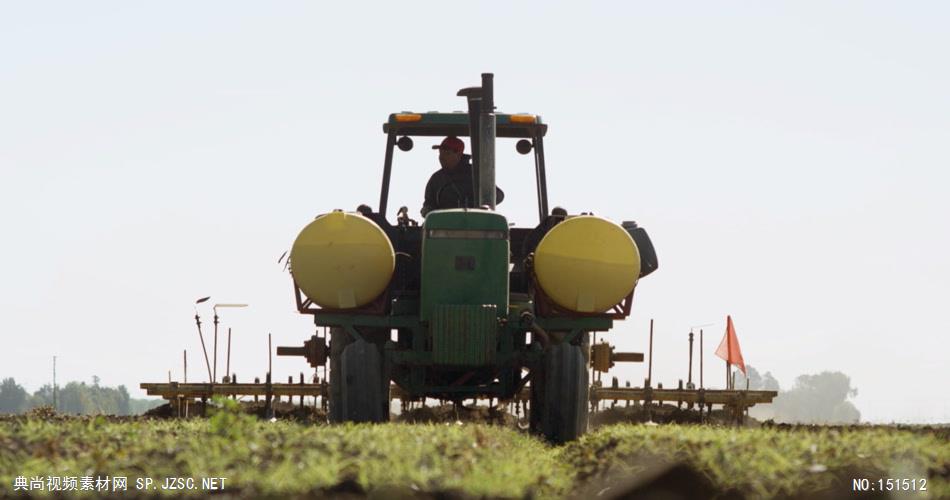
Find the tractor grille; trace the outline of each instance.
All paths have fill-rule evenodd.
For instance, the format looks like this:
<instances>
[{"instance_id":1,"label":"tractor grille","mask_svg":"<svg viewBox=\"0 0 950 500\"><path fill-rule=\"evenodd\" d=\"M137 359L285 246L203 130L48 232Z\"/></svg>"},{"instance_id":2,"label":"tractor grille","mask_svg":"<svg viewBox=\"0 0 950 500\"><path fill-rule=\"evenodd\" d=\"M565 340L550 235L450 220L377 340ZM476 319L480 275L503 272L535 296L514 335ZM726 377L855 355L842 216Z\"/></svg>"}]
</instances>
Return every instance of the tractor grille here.
<instances>
[{"instance_id":1,"label":"tractor grille","mask_svg":"<svg viewBox=\"0 0 950 500\"><path fill-rule=\"evenodd\" d=\"M491 364L495 361L497 330L497 305L435 305L430 322L430 329L432 336L433 360L435 364L455 366L477 366Z\"/></svg>"}]
</instances>

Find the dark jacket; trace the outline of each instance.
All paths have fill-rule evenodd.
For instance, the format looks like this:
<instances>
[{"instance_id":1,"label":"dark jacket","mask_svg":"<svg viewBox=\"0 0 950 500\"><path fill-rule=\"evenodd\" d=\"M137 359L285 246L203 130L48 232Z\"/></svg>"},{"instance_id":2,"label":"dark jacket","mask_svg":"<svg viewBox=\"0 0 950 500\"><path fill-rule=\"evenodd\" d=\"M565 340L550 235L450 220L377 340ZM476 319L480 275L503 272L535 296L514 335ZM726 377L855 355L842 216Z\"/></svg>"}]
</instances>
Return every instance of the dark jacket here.
<instances>
[{"instance_id":1,"label":"dark jacket","mask_svg":"<svg viewBox=\"0 0 950 500\"><path fill-rule=\"evenodd\" d=\"M424 217L430 210L453 208L474 208L476 203L473 185L473 169L469 160L470 156L465 155L457 166L449 170L442 168L432 174L426 186L424 203L421 212ZM496 186L496 205L504 199L504 192Z\"/></svg>"}]
</instances>

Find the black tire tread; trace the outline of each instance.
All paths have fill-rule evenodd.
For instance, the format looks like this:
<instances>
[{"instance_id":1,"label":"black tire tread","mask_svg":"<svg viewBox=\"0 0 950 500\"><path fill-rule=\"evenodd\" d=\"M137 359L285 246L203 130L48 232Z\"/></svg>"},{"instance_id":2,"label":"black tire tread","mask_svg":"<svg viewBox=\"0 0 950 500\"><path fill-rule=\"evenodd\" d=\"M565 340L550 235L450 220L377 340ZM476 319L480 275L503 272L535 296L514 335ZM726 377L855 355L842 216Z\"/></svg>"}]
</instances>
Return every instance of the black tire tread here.
<instances>
[{"instance_id":1,"label":"black tire tread","mask_svg":"<svg viewBox=\"0 0 950 500\"><path fill-rule=\"evenodd\" d=\"M532 395L530 421L532 428L553 443L564 443L578 438L586 432L588 424L589 377L585 350L588 346L585 333L576 345L562 343L551 346L544 355L540 370L532 380Z\"/></svg>"},{"instance_id":2,"label":"black tire tread","mask_svg":"<svg viewBox=\"0 0 950 500\"><path fill-rule=\"evenodd\" d=\"M341 382L341 396L342 404L340 409L342 420L348 422L383 422L388 420L388 394L384 394L382 379L382 365L380 352L375 344L364 341L356 341L345 347L341 359L341 368L343 376Z\"/></svg>"}]
</instances>

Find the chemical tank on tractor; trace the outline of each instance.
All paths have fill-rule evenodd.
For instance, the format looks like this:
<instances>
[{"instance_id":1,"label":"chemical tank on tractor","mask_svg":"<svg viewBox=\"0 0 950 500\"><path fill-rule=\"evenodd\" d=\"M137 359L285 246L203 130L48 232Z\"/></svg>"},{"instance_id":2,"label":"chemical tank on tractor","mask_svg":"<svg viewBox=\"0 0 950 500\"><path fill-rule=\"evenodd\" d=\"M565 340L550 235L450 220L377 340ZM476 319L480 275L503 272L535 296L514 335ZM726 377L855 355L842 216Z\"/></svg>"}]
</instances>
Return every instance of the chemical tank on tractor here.
<instances>
[{"instance_id":1,"label":"chemical tank on tractor","mask_svg":"<svg viewBox=\"0 0 950 500\"><path fill-rule=\"evenodd\" d=\"M633 222L619 224L591 215L570 216L563 209L548 209L543 139L548 128L537 115L495 113L492 74L482 74L482 86L458 91L468 102L468 113L395 113L382 127L387 137L381 195L377 212L364 205L355 212L336 211L319 216L302 230L292 246L290 265L298 311L313 316L317 326L329 327L329 340L315 335L300 348L285 351L306 356L313 366L329 365L329 419L333 422L380 422L388 420L390 388L393 383L408 397L456 401L478 397L511 400L527 387L530 391L529 413L531 429L554 442L572 441L587 430L591 332L610 330L614 321L628 317L637 280L657 269L657 259L647 233ZM401 209L394 222L387 218L387 205L394 155L412 150L412 137L446 137L469 137L472 148L473 202L428 212L420 226ZM495 138L515 139L517 152L534 157L539 225L526 228L511 227L502 212L496 211Z\"/></svg>"}]
</instances>

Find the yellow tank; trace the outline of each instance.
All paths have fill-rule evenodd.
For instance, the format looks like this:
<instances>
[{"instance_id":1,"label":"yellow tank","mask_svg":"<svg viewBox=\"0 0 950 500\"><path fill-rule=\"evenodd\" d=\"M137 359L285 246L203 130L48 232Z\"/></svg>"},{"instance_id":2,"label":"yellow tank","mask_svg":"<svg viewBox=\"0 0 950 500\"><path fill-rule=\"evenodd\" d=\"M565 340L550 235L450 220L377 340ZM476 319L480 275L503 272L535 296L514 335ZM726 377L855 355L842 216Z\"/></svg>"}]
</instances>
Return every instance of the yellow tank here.
<instances>
[{"instance_id":1,"label":"yellow tank","mask_svg":"<svg viewBox=\"0 0 950 500\"><path fill-rule=\"evenodd\" d=\"M538 245L535 251L534 268L540 287L558 306L572 311L590 313L606 311L626 297L634 288L640 273L640 257L636 244L624 228L605 219L594 216L578 216L563 221L548 232Z\"/></svg>"},{"instance_id":2,"label":"yellow tank","mask_svg":"<svg viewBox=\"0 0 950 500\"><path fill-rule=\"evenodd\" d=\"M301 231L294 243L291 252L291 271L296 283L306 296L319 306L327 308L345 309L359 307L372 301L384 291L390 280L394 270L395 258L393 247L383 230L372 221L358 214L336 211L318 217Z\"/></svg>"}]
</instances>

